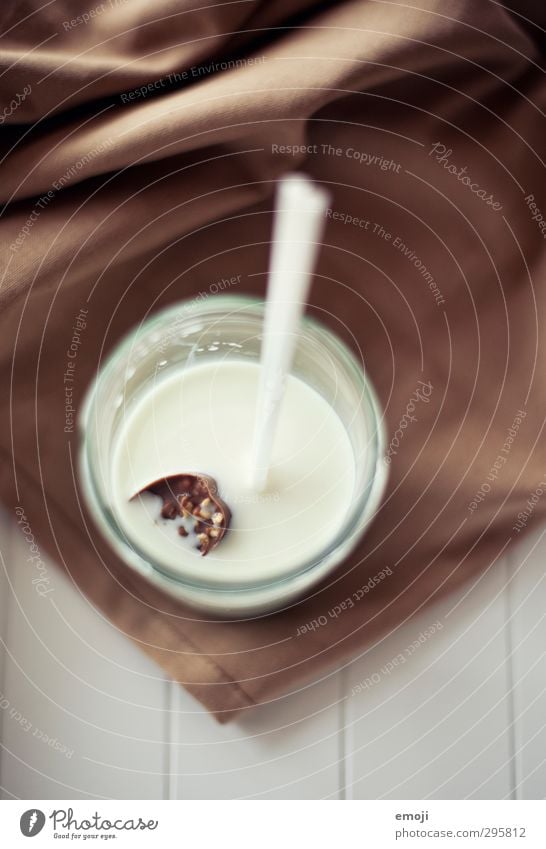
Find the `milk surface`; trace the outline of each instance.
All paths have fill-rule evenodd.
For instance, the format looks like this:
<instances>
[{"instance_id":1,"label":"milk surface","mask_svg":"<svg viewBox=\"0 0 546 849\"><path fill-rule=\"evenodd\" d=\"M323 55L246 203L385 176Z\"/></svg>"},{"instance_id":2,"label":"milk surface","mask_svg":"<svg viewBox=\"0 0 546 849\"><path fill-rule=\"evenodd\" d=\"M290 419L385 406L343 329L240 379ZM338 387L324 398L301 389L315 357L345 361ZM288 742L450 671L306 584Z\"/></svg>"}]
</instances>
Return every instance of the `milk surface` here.
<instances>
[{"instance_id":1,"label":"milk surface","mask_svg":"<svg viewBox=\"0 0 546 849\"><path fill-rule=\"evenodd\" d=\"M275 440L267 489L261 493L252 492L249 484L256 402L260 370L259 363L230 360L196 365L159 379L126 415L114 448L112 509L127 538L155 564L185 579L213 581L226 586L243 582L275 580L302 567L333 542L352 504L355 481L355 461L349 438L339 417L323 397L296 376L288 378ZM180 537L175 522L160 518L161 499L149 493L131 501L133 495L160 478L185 472L206 474L215 478L221 498L229 505L233 514L229 530L219 546L204 557L197 551L193 537Z\"/></svg>"}]
</instances>

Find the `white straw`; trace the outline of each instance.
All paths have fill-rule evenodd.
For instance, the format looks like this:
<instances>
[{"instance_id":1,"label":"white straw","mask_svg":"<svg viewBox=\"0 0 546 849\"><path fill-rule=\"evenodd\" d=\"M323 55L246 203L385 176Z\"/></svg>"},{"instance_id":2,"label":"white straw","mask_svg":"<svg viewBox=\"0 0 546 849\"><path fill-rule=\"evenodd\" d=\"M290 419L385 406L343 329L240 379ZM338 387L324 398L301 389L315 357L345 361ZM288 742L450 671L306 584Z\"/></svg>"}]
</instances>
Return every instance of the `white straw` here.
<instances>
[{"instance_id":1,"label":"white straw","mask_svg":"<svg viewBox=\"0 0 546 849\"><path fill-rule=\"evenodd\" d=\"M253 488L259 492L266 486L275 434L287 377L290 370L297 341L301 317L305 309L329 198L329 194L303 175L293 174L282 179L278 185L275 211L261 354L261 372L258 393L251 482Z\"/></svg>"}]
</instances>

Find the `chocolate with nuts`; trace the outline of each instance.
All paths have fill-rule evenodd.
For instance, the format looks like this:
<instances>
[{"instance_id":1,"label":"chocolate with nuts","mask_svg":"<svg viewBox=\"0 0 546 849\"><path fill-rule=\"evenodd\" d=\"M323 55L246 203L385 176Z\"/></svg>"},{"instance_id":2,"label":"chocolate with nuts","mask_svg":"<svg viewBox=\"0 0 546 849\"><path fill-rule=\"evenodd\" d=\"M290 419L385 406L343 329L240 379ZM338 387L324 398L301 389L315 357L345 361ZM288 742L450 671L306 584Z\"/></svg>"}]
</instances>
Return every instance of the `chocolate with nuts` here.
<instances>
[{"instance_id":1,"label":"chocolate with nuts","mask_svg":"<svg viewBox=\"0 0 546 849\"><path fill-rule=\"evenodd\" d=\"M198 543L197 548L204 556L221 542L227 532L231 518L231 512L228 506L219 496L216 481L210 476L199 474L186 473L157 480L141 490L133 498L147 491L162 498L161 517L173 520L179 516L194 519L194 530ZM180 536L190 535L182 524L179 529Z\"/></svg>"}]
</instances>

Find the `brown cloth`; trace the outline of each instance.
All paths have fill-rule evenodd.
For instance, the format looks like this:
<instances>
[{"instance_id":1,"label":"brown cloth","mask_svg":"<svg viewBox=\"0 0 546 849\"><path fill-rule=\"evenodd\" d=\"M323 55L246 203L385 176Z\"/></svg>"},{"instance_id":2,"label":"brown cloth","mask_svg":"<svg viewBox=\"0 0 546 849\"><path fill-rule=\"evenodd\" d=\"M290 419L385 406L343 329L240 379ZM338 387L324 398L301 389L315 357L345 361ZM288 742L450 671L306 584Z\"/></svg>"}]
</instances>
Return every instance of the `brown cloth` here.
<instances>
[{"instance_id":1,"label":"brown cloth","mask_svg":"<svg viewBox=\"0 0 546 849\"><path fill-rule=\"evenodd\" d=\"M546 513L545 279L544 84L540 61L540 27L530 14L530 2L503 7L493 0L331 0L245 0L212 4L205 0L54 0L10 0L0 10L1 252L0 378L3 392L1 497L12 512L19 505L38 540L98 608L223 721L346 662L436 598L487 569L517 535ZM333 328L362 356L386 411L392 469L386 497L369 532L349 560L306 599L281 613L244 622L210 621L150 587L112 555L85 514L75 485L76 438L69 407L77 406L102 358L127 330L151 311L199 293L209 298L232 277L231 293L264 293L274 180L294 168L305 169L333 193L310 311ZM29 580L39 574L39 560L29 560ZM55 575L46 575L47 589L54 593Z\"/></svg>"}]
</instances>

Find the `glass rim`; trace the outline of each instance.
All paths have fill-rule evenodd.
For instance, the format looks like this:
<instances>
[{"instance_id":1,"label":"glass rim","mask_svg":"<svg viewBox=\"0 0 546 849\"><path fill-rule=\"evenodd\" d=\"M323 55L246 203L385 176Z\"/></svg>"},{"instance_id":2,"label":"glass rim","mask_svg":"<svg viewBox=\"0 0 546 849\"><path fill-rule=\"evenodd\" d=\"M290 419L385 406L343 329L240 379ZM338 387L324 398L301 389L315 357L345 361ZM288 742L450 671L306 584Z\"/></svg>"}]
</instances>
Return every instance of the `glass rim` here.
<instances>
[{"instance_id":1,"label":"glass rim","mask_svg":"<svg viewBox=\"0 0 546 849\"><path fill-rule=\"evenodd\" d=\"M89 385L78 417L79 445L79 479L86 504L104 537L116 553L127 565L161 585L226 595L269 588L292 581L311 571L316 570L327 561L332 560L332 569L349 553L371 522L384 492L388 475L388 467L384 457L386 441L386 432L381 405L364 366L340 337L314 317L305 315L302 323L319 345L335 352L358 385L361 405L365 400L364 418L369 427L368 437L373 443L374 456L370 475L343 523L328 545L310 560L299 564L291 571L275 579L243 581L229 585L210 582L198 582L184 575L179 575L154 561L127 541L116 518L112 522L92 470L90 437L88 429L88 422L101 387L115 369L118 362L124 359L141 339L180 315L189 304L195 303L195 298L189 298L170 305L143 319L120 339L106 357ZM233 306L232 315L242 310L262 319L265 299L246 295L215 294L213 298L199 303L185 318L189 321L216 314L225 315Z\"/></svg>"}]
</instances>

